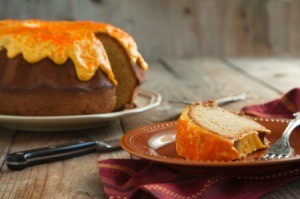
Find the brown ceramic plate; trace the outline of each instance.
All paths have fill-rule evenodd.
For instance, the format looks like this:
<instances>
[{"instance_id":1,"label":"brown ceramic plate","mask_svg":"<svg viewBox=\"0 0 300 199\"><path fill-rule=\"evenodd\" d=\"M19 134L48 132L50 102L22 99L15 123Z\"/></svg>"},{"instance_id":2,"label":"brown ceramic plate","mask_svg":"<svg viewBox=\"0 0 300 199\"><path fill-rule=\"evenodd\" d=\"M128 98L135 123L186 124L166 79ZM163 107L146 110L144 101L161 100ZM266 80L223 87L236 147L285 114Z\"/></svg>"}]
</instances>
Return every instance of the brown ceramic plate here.
<instances>
[{"instance_id":1,"label":"brown ceramic plate","mask_svg":"<svg viewBox=\"0 0 300 199\"><path fill-rule=\"evenodd\" d=\"M189 161L177 156L174 141L158 148L152 146L151 143L154 137L164 135L163 139L166 141L174 139L176 132L177 121L171 121L169 122L154 124L133 130L127 133L121 138L120 142L123 149L132 154L141 158L165 164L165 165L174 169L193 174L213 173L218 172L241 174L253 174L274 172L275 171L290 167L296 164L300 163L300 133L299 135L300 128L296 129L291 136L290 142L295 151L295 155L291 157L283 159L266 160L261 158L265 151L266 150L260 150L248 156L245 159L236 161ZM271 145L275 143L282 133L290 120L274 119L254 119L271 130L273 132L267 137Z\"/></svg>"}]
</instances>

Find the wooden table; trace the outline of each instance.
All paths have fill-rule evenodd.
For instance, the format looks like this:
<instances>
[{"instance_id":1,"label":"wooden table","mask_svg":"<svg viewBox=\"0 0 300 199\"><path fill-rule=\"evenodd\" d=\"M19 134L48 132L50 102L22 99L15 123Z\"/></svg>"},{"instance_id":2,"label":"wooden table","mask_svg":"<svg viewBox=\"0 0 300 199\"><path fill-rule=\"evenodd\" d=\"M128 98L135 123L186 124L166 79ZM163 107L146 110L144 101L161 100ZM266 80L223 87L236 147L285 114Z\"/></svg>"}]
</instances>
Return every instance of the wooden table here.
<instances>
[{"instance_id":1,"label":"wooden table","mask_svg":"<svg viewBox=\"0 0 300 199\"><path fill-rule=\"evenodd\" d=\"M206 58L184 59L164 58L158 63L152 63L147 74L148 78L142 89L159 92L163 97L163 101L160 106L150 111L140 114L123 118L117 121L112 125L97 129L72 132L30 132L18 131L2 128L0 130L0 178L0 198L105 198L98 172L97 161L109 158L131 158L126 151L119 151L108 153L95 153L63 161L30 167L20 171L9 171L4 161L6 153L74 141L87 139L104 140L120 137L126 132L134 128L148 124L176 119L184 105L171 103L170 100L205 100L228 96L246 91L248 100L227 105L227 109L237 110L246 105L265 102L275 98L295 87L300 85L300 59L276 58L218 58L210 59ZM300 180L289 184L265 196L265 198L296 197L300 194Z\"/></svg>"}]
</instances>

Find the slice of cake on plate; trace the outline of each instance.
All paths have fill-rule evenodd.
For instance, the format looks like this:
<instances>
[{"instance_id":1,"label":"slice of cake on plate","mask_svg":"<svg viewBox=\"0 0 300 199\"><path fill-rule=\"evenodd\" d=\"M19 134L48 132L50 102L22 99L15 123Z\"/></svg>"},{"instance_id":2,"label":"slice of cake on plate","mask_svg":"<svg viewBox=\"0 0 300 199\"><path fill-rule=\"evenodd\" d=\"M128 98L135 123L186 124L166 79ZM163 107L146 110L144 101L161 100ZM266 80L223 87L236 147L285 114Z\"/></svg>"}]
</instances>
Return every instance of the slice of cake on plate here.
<instances>
[{"instance_id":1,"label":"slice of cake on plate","mask_svg":"<svg viewBox=\"0 0 300 199\"><path fill-rule=\"evenodd\" d=\"M213 102L207 102L205 103L197 103L193 105L187 106L178 119L176 139L176 150L178 155L190 160L226 161L240 159L253 152L267 147L267 142L265 138L266 134L270 133L270 131L255 121L248 117L239 115L219 107Z\"/></svg>"}]
</instances>

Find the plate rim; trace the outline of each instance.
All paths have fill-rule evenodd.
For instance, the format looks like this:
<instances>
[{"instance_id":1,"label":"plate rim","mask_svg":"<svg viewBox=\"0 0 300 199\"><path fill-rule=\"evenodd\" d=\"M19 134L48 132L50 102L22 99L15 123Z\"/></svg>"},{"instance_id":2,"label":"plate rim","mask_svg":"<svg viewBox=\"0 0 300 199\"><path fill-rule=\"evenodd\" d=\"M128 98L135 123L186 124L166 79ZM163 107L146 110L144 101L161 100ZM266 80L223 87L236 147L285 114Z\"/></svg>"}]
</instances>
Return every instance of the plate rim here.
<instances>
[{"instance_id":1,"label":"plate rim","mask_svg":"<svg viewBox=\"0 0 300 199\"><path fill-rule=\"evenodd\" d=\"M175 166L203 167L237 167L260 166L264 166L278 164L283 164L296 162L300 161L300 155L297 155L283 159L263 159L247 161L248 160L226 161L202 161L188 160L176 158L169 157L155 156L148 153L141 153L138 151L133 150L133 149L128 142L129 139L132 139L132 136L136 136L144 133L148 131L152 130L156 131L160 129L171 128L176 128L177 121L169 121L167 122L156 123L148 125L129 131L122 136L120 140L120 144L123 149L129 153L144 159ZM256 118L252 117L255 121L276 122L287 123L291 120L287 119L278 119L260 118Z\"/></svg>"}]
</instances>

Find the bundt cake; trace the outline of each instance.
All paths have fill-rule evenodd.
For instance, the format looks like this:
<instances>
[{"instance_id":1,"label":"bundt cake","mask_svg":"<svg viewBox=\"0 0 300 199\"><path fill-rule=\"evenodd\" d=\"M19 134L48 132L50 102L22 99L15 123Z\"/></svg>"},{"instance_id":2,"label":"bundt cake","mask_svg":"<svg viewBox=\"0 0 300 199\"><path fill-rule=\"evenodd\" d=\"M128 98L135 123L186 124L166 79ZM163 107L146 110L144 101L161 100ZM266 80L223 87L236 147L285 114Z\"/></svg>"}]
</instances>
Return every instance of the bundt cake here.
<instances>
[{"instance_id":1,"label":"bundt cake","mask_svg":"<svg viewBox=\"0 0 300 199\"><path fill-rule=\"evenodd\" d=\"M267 146L267 141L264 136L271 132L263 126L248 117L239 115L236 114L219 107L213 102L206 102L204 103L197 103L193 105L187 106L180 116L178 120L176 138L176 150L178 155L190 160L228 161L240 159L253 152L259 149L266 148Z\"/></svg>"},{"instance_id":2,"label":"bundt cake","mask_svg":"<svg viewBox=\"0 0 300 199\"><path fill-rule=\"evenodd\" d=\"M144 81L145 77L144 73L148 66L137 49L137 45L129 34L109 24L86 21L76 21L72 22L64 21L23 20L1 20L0 26L0 114L10 115L37 116L73 115L106 113L134 107L134 99L140 84Z\"/></svg>"}]
</instances>

